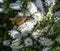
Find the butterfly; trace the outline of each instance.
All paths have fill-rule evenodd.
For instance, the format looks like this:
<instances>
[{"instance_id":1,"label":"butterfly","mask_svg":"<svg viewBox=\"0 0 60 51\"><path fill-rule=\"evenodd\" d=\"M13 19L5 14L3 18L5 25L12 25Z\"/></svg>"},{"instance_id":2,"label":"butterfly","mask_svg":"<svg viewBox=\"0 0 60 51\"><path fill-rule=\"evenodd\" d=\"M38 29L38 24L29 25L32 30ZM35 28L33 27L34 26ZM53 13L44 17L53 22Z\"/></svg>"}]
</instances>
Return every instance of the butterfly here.
<instances>
[{"instance_id":1,"label":"butterfly","mask_svg":"<svg viewBox=\"0 0 60 51\"><path fill-rule=\"evenodd\" d=\"M26 18L24 17L17 18L15 17L13 18L9 18L10 21L14 22L18 25L22 24L25 20L26 22Z\"/></svg>"}]
</instances>

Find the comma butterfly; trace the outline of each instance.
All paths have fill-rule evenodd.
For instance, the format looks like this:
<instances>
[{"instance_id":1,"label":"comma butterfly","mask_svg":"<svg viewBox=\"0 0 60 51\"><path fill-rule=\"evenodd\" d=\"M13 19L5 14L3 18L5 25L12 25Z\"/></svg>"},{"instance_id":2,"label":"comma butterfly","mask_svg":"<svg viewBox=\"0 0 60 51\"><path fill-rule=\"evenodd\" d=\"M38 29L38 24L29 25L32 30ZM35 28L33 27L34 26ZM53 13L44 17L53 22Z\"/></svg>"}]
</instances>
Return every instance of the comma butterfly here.
<instances>
[{"instance_id":1,"label":"comma butterfly","mask_svg":"<svg viewBox=\"0 0 60 51\"><path fill-rule=\"evenodd\" d=\"M19 25L25 21L26 21L26 18L25 17L15 18L17 17L13 18L9 18L10 21L15 22L16 22L17 25Z\"/></svg>"}]
</instances>

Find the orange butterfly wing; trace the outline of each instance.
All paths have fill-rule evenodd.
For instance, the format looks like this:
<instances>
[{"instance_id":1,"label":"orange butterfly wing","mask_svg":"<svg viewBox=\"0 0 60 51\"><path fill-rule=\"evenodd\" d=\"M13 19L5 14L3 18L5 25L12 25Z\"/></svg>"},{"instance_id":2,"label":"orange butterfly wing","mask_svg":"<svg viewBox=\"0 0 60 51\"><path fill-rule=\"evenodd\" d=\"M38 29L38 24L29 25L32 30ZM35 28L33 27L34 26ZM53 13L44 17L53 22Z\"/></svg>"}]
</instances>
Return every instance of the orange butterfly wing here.
<instances>
[{"instance_id":1,"label":"orange butterfly wing","mask_svg":"<svg viewBox=\"0 0 60 51\"><path fill-rule=\"evenodd\" d=\"M17 25L19 25L25 21L27 19L24 17L18 18L14 17L16 18L9 18L10 21L15 22L16 22Z\"/></svg>"},{"instance_id":2,"label":"orange butterfly wing","mask_svg":"<svg viewBox=\"0 0 60 51\"><path fill-rule=\"evenodd\" d=\"M24 17L20 17L22 18L18 18L16 21L16 24L19 25L25 21L27 19Z\"/></svg>"},{"instance_id":3,"label":"orange butterfly wing","mask_svg":"<svg viewBox=\"0 0 60 51\"><path fill-rule=\"evenodd\" d=\"M17 18L16 17L14 18L9 18L9 20L15 22Z\"/></svg>"}]
</instances>

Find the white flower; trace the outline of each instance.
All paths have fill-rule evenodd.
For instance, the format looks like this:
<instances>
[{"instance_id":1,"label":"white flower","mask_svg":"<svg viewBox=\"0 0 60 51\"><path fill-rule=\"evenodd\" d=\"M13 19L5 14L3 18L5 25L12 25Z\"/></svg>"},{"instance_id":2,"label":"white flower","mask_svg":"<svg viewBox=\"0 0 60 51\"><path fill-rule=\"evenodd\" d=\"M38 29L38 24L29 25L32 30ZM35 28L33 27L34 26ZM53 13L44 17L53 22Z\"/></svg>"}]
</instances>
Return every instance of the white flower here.
<instances>
[{"instance_id":1,"label":"white flower","mask_svg":"<svg viewBox=\"0 0 60 51\"><path fill-rule=\"evenodd\" d=\"M54 17L58 17L56 18L60 17L60 11L58 11L54 13Z\"/></svg>"},{"instance_id":2,"label":"white flower","mask_svg":"<svg viewBox=\"0 0 60 51\"><path fill-rule=\"evenodd\" d=\"M40 40L39 41L42 46L49 46L53 44L54 42L50 39L48 39L44 37L40 37Z\"/></svg>"},{"instance_id":3,"label":"white flower","mask_svg":"<svg viewBox=\"0 0 60 51\"><path fill-rule=\"evenodd\" d=\"M9 35L11 35L11 37L19 39L20 37L20 33L19 32L15 30L11 30L10 32L9 30Z\"/></svg>"},{"instance_id":4,"label":"white flower","mask_svg":"<svg viewBox=\"0 0 60 51\"><path fill-rule=\"evenodd\" d=\"M0 0L0 3L4 3L4 0Z\"/></svg>"},{"instance_id":5,"label":"white flower","mask_svg":"<svg viewBox=\"0 0 60 51\"><path fill-rule=\"evenodd\" d=\"M13 51L18 51L18 48L17 48L20 44L20 40L18 39L14 39L16 40L13 40L11 45L9 46L11 47Z\"/></svg>"},{"instance_id":6,"label":"white flower","mask_svg":"<svg viewBox=\"0 0 60 51\"><path fill-rule=\"evenodd\" d=\"M10 8L16 10L20 10L22 6L22 4L20 3L11 3L10 6Z\"/></svg>"},{"instance_id":7,"label":"white flower","mask_svg":"<svg viewBox=\"0 0 60 51\"><path fill-rule=\"evenodd\" d=\"M48 47L45 47L45 49L44 47L42 51L47 51L51 48Z\"/></svg>"},{"instance_id":8,"label":"white flower","mask_svg":"<svg viewBox=\"0 0 60 51\"><path fill-rule=\"evenodd\" d=\"M56 17L54 18L55 22L56 22L60 20L60 17Z\"/></svg>"},{"instance_id":9,"label":"white flower","mask_svg":"<svg viewBox=\"0 0 60 51\"><path fill-rule=\"evenodd\" d=\"M2 8L0 8L0 12L3 12L5 10Z\"/></svg>"},{"instance_id":10,"label":"white flower","mask_svg":"<svg viewBox=\"0 0 60 51\"><path fill-rule=\"evenodd\" d=\"M38 32L33 32L32 35L35 39L36 38L38 37Z\"/></svg>"},{"instance_id":11,"label":"white flower","mask_svg":"<svg viewBox=\"0 0 60 51\"><path fill-rule=\"evenodd\" d=\"M10 40L4 40L3 43L3 45L8 46L10 45Z\"/></svg>"},{"instance_id":12,"label":"white flower","mask_svg":"<svg viewBox=\"0 0 60 51\"><path fill-rule=\"evenodd\" d=\"M45 4L49 6L52 2L54 6L56 1L57 0L45 0Z\"/></svg>"},{"instance_id":13,"label":"white flower","mask_svg":"<svg viewBox=\"0 0 60 51\"><path fill-rule=\"evenodd\" d=\"M23 12L18 12L18 16L24 16Z\"/></svg>"},{"instance_id":14,"label":"white flower","mask_svg":"<svg viewBox=\"0 0 60 51\"><path fill-rule=\"evenodd\" d=\"M32 35L34 38L38 38L41 34L40 32L42 31L38 29L32 33Z\"/></svg>"},{"instance_id":15,"label":"white flower","mask_svg":"<svg viewBox=\"0 0 60 51\"><path fill-rule=\"evenodd\" d=\"M31 14L35 14L33 13L37 12L37 9L34 3L32 2L30 2L26 5L28 5L27 8L30 12Z\"/></svg>"},{"instance_id":16,"label":"white flower","mask_svg":"<svg viewBox=\"0 0 60 51\"><path fill-rule=\"evenodd\" d=\"M60 36L58 36L55 40L60 44Z\"/></svg>"},{"instance_id":17,"label":"white flower","mask_svg":"<svg viewBox=\"0 0 60 51\"><path fill-rule=\"evenodd\" d=\"M36 21L42 21L42 17L43 18L40 12L38 12L34 14L33 17Z\"/></svg>"},{"instance_id":18,"label":"white flower","mask_svg":"<svg viewBox=\"0 0 60 51\"><path fill-rule=\"evenodd\" d=\"M31 38L26 38L24 41L25 46L32 46L33 43Z\"/></svg>"},{"instance_id":19,"label":"white flower","mask_svg":"<svg viewBox=\"0 0 60 51\"><path fill-rule=\"evenodd\" d=\"M26 22L22 24L18 27L18 31L23 32L27 32L27 33L31 32L34 27L34 24L35 26L37 22L34 20L27 20Z\"/></svg>"},{"instance_id":20,"label":"white flower","mask_svg":"<svg viewBox=\"0 0 60 51\"><path fill-rule=\"evenodd\" d=\"M11 45L10 46L10 47L15 48L17 49L18 45L19 47L20 41L19 39L14 39L16 40L13 40Z\"/></svg>"},{"instance_id":21,"label":"white flower","mask_svg":"<svg viewBox=\"0 0 60 51\"><path fill-rule=\"evenodd\" d=\"M11 47L13 51L18 51L18 49L25 47L22 45L20 45L21 41L20 39L16 39L14 40L13 40L11 45L9 46Z\"/></svg>"},{"instance_id":22,"label":"white flower","mask_svg":"<svg viewBox=\"0 0 60 51\"><path fill-rule=\"evenodd\" d=\"M43 4L41 0L36 0L35 5L42 11L44 11Z\"/></svg>"}]
</instances>

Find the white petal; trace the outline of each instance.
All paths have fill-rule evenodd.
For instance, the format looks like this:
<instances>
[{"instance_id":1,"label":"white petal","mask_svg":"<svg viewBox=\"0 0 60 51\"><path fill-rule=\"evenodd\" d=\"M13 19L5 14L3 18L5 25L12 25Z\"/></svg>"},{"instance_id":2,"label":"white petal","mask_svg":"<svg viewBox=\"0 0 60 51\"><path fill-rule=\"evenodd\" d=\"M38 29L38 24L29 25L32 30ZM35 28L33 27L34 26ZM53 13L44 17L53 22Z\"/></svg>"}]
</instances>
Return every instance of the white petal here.
<instances>
[{"instance_id":1,"label":"white petal","mask_svg":"<svg viewBox=\"0 0 60 51\"><path fill-rule=\"evenodd\" d=\"M26 38L24 42L25 45L27 46L31 46L32 44L32 39L30 38Z\"/></svg>"},{"instance_id":2,"label":"white petal","mask_svg":"<svg viewBox=\"0 0 60 51\"><path fill-rule=\"evenodd\" d=\"M4 9L2 8L0 8L0 12L3 12Z\"/></svg>"},{"instance_id":3,"label":"white petal","mask_svg":"<svg viewBox=\"0 0 60 51\"><path fill-rule=\"evenodd\" d=\"M3 3L4 1L5 0L0 0L0 3Z\"/></svg>"},{"instance_id":4,"label":"white petal","mask_svg":"<svg viewBox=\"0 0 60 51\"><path fill-rule=\"evenodd\" d=\"M42 11L44 11L43 4L41 0L36 0L35 5Z\"/></svg>"},{"instance_id":5,"label":"white petal","mask_svg":"<svg viewBox=\"0 0 60 51\"><path fill-rule=\"evenodd\" d=\"M31 32L34 27L34 26L37 22L34 20L29 20L19 26L18 29L18 31L30 33L28 32Z\"/></svg>"},{"instance_id":6,"label":"white petal","mask_svg":"<svg viewBox=\"0 0 60 51\"><path fill-rule=\"evenodd\" d=\"M54 13L54 17L58 17L56 18L60 17L60 11L58 11Z\"/></svg>"},{"instance_id":7,"label":"white petal","mask_svg":"<svg viewBox=\"0 0 60 51\"><path fill-rule=\"evenodd\" d=\"M52 2L54 6L56 1L57 0L45 0L46 3L45 4L49 6Z\"/></svg>"},{"instance_id":8,"label":"white petal","mask_svg":"<svg viewBox=\"0 0 60 51\"><path fill-rule=\"evenodd\" d=\"M11 37L15 38L19 38L20 37L20 33L19 32L15 30L11 30L10 32L9 30L9 35L11 35Z\"/></svg>"},{"instance_id":9,"label":"white petal","mask_svg":"<svg viewBox=\"0 0 60 51\"><path fill-rule=\"evenodd\" d=\"M3 43L3 45L8 46L10 45L10 40L4 40Z\"/></svg>"},{"instance_id":10,"label":"white petal","mask_svg":"<svg viewBox=\"0 0 60 51\"><path fill-rule=\"evenodd\" d=\"M11 3L10 6L10 8L16 10L20 10L22 5L19 3Z\"/></svg>"},{"instance_id":11,"label":"white petal","mask_svg":"<svg viewBox=\"0 0 60 51\"><path fill-rule=\"evenodd\" d=\"M23 12L18 12L18 16L24 16Z\"/></svg>"},{"instance_id":12,"label":"white petal","mask_svg":"<svg viewBox=\"0 0 60 51\"><path fill-rule=\"evenodd\" d=\"M29 2L27 7L31 14L35 14L33 13L37 12L37 8L34 3L30 2Z\"/></svg>"},{"instance_id":13,"label":"white petal","mask_svg":"<svg viewBox=\"0 0 60 51\"><path fill-rule=\"evenodd\" d=\"M43 18L40 12L38 12L34 14L33 17L36 21L42 21L42 17Z\"/></svg>"}]
</instances>

